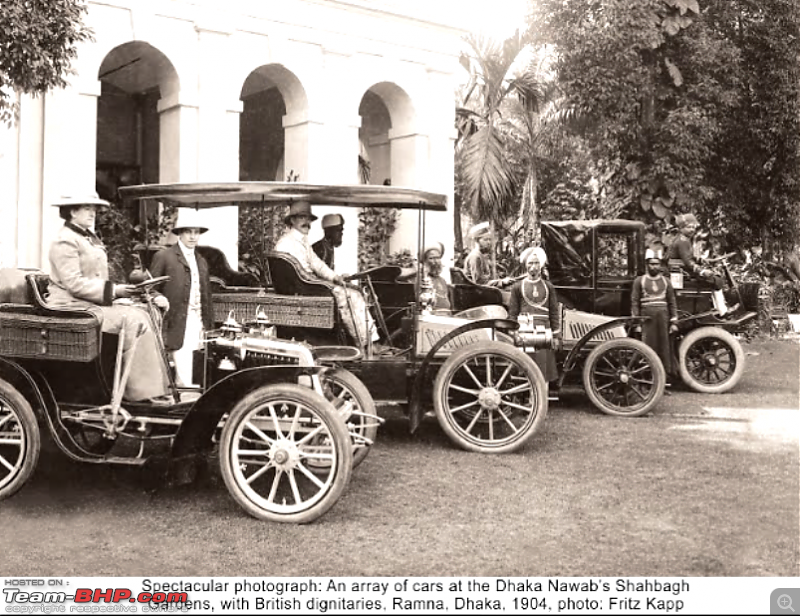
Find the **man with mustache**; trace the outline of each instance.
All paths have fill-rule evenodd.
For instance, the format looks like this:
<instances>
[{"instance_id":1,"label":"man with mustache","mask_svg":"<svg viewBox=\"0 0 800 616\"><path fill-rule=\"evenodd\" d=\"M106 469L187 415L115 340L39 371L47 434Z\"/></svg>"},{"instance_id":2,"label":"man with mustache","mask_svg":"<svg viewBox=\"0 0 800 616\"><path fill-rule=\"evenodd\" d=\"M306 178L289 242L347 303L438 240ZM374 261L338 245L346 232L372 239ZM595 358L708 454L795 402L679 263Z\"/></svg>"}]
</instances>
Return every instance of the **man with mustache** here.
<instances>
[{"instance_id":1,"label":"man with mustache","mask_svg":"<svg viewBox=\"0 0 800 616\"><path fill-rule=\"evenodd\" d=\"M443 268L442 259L444 252L444 245L439 242L434 242L425 246L420 253L420 260L423 264L424 272L423 284L430 284L429 288L433 294L433 299L431 307L434 314L443 315L447 315L451 314L450 288L446 281L441 275ZM423 290L423 289L417 289L418 298Z\"/></svg>"},{"instance_id":2,"label":"man with mustache","mask_svg":"<svg viewBox=\"0 0 800 616\"><path fill-rule=\"evenodd\" d=\"M551 283L542 278L542 271L547 262L547 255L541 247L529 247L520 255L520 262L526 268L527 276L514 284L511 291L508 314L509 319L518 320L519 315L524 314L530 315L536 325L543 325L552 332L554 348L560 348L562 336L561 329L561 315L555 289ZM539 349L533 354L533 358L547 382L555 381L558 377L554 349Z\"/></svg>"},{"instance_id":3,"label":"man with mustache","mask_svg":"<svg viewBox=\"0 0 800 616\"><path fill-rule=\"evenodd\" d=\"M305 201L292 202L288 213L284 219L287 229L275 246L275 251L286 253L294 257L307 274L334 284L333 293L346 329L351 336L361 348L365 348L371 338L374 343L379 337L372 315L367 311L364 298L358 290L346 287L344 277L337 274L318 257L312 248L308 238L311 223L318 218L312 214L310 202Z\"/></svg>"}]
</instances>

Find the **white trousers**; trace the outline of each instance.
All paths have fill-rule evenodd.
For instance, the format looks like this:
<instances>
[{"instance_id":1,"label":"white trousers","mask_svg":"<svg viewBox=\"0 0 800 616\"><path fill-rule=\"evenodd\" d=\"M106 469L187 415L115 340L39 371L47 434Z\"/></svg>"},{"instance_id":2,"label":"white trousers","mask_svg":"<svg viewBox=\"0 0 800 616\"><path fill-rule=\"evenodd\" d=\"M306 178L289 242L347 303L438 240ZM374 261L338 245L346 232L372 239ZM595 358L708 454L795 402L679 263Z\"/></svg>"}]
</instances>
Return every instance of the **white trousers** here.
<instances>
[{"instance_id":1,"label":"white trousers","mask_svg":"<svg viewBox=\"0 0 800 616\"><path fill-rule=\"evenodd\" d=\"M199 348L203 332L202 314L200 309L194 310L190 309L187 311L186 326L184 336L183 344L181 348L172 352L172 356L175 367L176 377L176 384L179 386L189 386L194 384L192 378L193 356L193 352Z\"/></svg>"}]
</instances>

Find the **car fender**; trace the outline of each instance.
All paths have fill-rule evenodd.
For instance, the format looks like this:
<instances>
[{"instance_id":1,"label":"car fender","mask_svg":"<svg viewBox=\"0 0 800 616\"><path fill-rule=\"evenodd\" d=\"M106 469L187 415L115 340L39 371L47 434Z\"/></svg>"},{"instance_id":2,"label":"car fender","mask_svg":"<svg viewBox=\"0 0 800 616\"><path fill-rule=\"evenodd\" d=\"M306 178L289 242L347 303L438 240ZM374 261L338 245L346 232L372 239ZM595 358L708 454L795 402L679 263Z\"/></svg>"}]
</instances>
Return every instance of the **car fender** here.
<instances>
[{"instance_id":1,"label":"car fender","mask_svg":"<svg viewBox=\"0 0 800 616\"><path fill-rule=\"evenodd\" d=\"M562 366L561 373L559 376L559 387L563 384L564 377L575 367L579 355L584 347L593 337L602 332L621 325L631 326L644 323L650 319L644 316L636 317L630 317L619 317L597 326L581 337L569 352Z\"/></svg>"},{"instance_id":2,"label":"car fender","mask_svg":"<svg viewBox=\"0 0 800 616\"><path fill-rule=\"evenodd\" d=\"M280 366L262 366L237 371L217 382L197 400L182 422L175 437L171 452L173 458L195 454L211 448L213 434L222 417L244 396L258 387L276 383L297 383L300 376L304 375L309 376L321 373L326 368L320 367Z\"/></svg>"},{"instance_id":3,"label":"car fender","mask_svg":"<svg viewBox=\"0 0 800 616\"><path fill-rule=\"evenodd\" d=\"M476 329L489 328L504 331L512 331L520 328L516 320L491 318L468 322L450 331L435 343L428 352L421 363L414 380L409 407L410 431L413 434L419 426L423 413L421 401L421 394L430 364L434 361L436 353L449 342L463 333Z\"/></svg>"}]
</instances>

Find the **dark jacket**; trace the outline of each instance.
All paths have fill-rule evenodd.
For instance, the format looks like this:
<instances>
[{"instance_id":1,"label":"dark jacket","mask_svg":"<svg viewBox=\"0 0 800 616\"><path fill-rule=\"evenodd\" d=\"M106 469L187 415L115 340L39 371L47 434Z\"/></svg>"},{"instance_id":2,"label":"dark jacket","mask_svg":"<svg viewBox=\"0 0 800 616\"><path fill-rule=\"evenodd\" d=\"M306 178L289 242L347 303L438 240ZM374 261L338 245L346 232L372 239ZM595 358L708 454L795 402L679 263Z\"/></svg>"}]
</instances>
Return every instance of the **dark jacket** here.
<instances>
[{"instance_id":1,"label":"dark jacket","mask_svg":"<svg viewBox=\"0 0 800 616\"><path fill-rule=\"evenodd\" d=\"M153 257L150 272L153 277L168 275L171 279L163 284L160 290L168 299L170 306L163 323L163 335L165 347L169 350L176 350L182 347L184 338L191 282L190 268L177 242L172 246L158 252ZM203 325L206 330L213 328L213 315L208 264L199 252L195 251L200 280L201 308Z\"/></svg>"}]
</instances>

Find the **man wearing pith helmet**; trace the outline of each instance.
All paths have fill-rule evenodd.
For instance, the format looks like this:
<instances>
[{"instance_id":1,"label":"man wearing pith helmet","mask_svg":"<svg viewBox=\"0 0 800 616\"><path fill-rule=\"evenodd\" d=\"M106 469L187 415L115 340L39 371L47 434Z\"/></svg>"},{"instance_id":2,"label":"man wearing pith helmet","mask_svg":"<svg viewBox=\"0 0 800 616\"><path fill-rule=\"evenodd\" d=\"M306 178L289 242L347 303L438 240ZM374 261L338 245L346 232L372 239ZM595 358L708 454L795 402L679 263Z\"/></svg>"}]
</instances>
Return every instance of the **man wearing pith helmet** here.
<instances>
[{"instance_id":1,"label":"man wearing pith helmet","mask_svg":"<svg viewBox=\"0 0 800 616\"><path fill-rule=\"evenodd\" d=\"M328 214L322 217L321 225L324 233L324 237L312 245L315 254L322 259L329 268L335 269L335 248L340 247L343 241L343 234L344 220L342 216L338 214Z\"/></svg>"},{"instance_id":2,"label":"man wearing pith helmet","mask_svg":"<svg viewBox=\"0 0 800 616\"><path fill-rule=\"evenodd\" d=\"M641 316L650 318L642 325L636 325L633 330L642 332L642 341L657 352L668 376L673 373L673 361L670 334L677 332L677 304L674 290L668 278L662 275L661 270L662 259L660 251L651 248L646 250L645 257L647 273L634 280L631 296L631 314L635 317Z\"/></svg>"},{"instance_id":3,"label":"man wearing pith helmet","mask_svg":"<svg viewBox=\"0 0 800 616\"><path fill-rule=\"evenodd\" d=\"M370 339L374 342L378 340L379 335L372 316L366 308L364 298L358 290L346 287L344 277L336 273L318 257L312 248L308 238L311 223L318 218L311 212L311 204L307 201L296 201L291 204L288 212L284 219L287 229L275 246L275 251L286 253L294 257L306 273L326 281L334 283L333 294L346 329L359 346L366 347Z\"/></svg>"},{"instance_id":4,"label":"man wearing pith helmet","mask_svg":"<svg viewBox=\"0 0 800 616\"><path fill-rule=\"evenodd\" d=\"M494 241L489 222L483 222L473 226L468 233L469 238L475 243L465 260L464 267L464 274L472 281L477 284L495 287L505 287L513 282L513 278L492 279L491 252L494 247Z\"/></svg>"}]
</instances>

